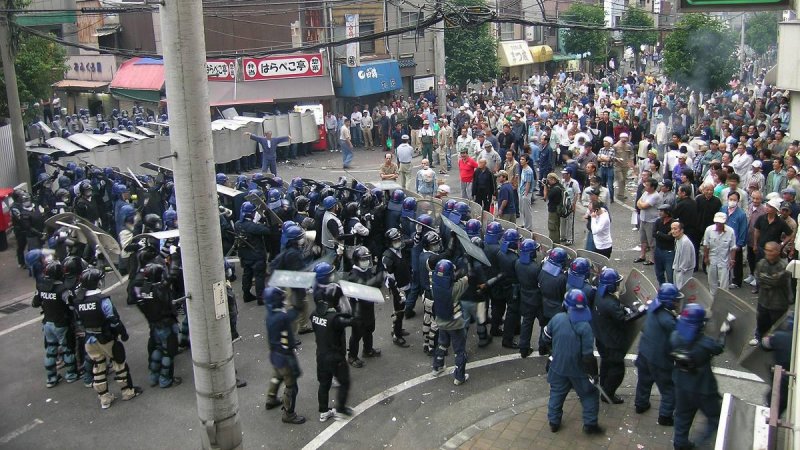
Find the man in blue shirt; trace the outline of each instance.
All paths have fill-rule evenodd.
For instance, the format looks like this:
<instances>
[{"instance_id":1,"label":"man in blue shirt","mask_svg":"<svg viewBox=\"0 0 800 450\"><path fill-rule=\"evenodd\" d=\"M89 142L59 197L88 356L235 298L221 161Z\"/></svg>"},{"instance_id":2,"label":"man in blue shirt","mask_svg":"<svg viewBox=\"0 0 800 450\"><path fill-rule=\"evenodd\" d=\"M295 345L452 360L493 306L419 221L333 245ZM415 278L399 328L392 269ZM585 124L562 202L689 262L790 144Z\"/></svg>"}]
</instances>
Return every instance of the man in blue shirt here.
<instances>
[{"instance_id":1,"label":"man in blue shirt","mask_svg":"<svg viewBox=\"0 0 800 450\"><path fill-rule=\"evenodd\" d=\"M513 186L508 182L509 174L504 170L500 170L497 175L498 186L497 201L497 205L494 213L501 219L514 223L516 222L516 210L514 201Z\"/></svg>"},{"instance_id":2,"label":"man in blue shirt","mask_svg":"<svg viewBox=\"0 0 800 450\"><path fill-rule=\"evenodd\" d=\"M291 136L275 137L273 139L271 131L267 131L263 137L255 135L249 132L245 132L244 135L257 142L261 147L263 155L262 156L262 172L266 172L268 170L275 176L277 176L277 158L276 149L280 143L291 141Z\"/></svg>"},{"instance_id":3,"label":"man in blue shirt","mask_svg":"<svg viewBox=\"0 0 800 450\"><path fill-rule=\"evenodd\" d=\"M524 154L520 156L521 172L519 186L519 202L520 210L523 220L523 227L529 230L533 230L533 210L532 206L533 198L534 181L535 179L534 172L530 164L531 156Z\"/></svg>"}]
</instances>

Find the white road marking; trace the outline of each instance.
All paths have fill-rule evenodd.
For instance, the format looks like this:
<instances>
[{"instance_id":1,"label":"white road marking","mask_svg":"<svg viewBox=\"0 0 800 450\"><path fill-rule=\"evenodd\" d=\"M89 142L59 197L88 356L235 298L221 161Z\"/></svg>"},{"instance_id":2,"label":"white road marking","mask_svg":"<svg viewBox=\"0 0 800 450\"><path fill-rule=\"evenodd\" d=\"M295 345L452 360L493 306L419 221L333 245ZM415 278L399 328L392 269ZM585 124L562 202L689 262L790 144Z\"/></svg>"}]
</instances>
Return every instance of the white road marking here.
<instances>
[{"instance_id":1,"label":"white road marking","mask_svg":"<svg viewBox=\"0 0 800 450\"><path fill-rule=\"evenodd\" d=\"M353 416L346 420L334 422L317 435L314 439L304 446L302 450L315 450L321 447L351 421L372 407L392 396L432 380L440 378L447 374L452 374L454 367L449 367L446 372L438 377L434 377L428 373L416 377L405 381L376 394L353 408ZM520 354L506 354L468 363L466 368L469 370L513 360L520 359ZM737 370L713 367L713 371L723 376L751 381L762 382L760 378L752 374ZM636 354L628 354L625 359L632 360L636 358ZM530 357L539 357L538 352L533 352Z\"/></svg>"},{"instance_id":2,"label":"white road marking","mask_svg":"<svg viewBox=\"0 0 800 450\"><path fill-rule=\"evenodd\" d=\"M40 419L36 418L32 422L25 425L1 437L0 438L0 444L6 444L12 440L40 425L44 423L44 421Z\"/></svg>"}]
</instances>

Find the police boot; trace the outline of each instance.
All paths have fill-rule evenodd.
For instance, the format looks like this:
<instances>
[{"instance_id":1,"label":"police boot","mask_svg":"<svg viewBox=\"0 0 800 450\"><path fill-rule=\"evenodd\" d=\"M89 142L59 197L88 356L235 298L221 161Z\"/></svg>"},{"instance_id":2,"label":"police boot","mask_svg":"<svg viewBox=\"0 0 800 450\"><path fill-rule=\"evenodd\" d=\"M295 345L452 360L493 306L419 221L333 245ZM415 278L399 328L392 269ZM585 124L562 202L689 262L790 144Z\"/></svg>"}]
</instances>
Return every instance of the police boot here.
<instances>
[{"instance_id":1,"label":"police boot","mask_svg":"<svg viewBox=\"0 0 800 450\"><path fill-rule=\"evenodd\" d=\"M306 421L305 417L297 414L295 412L289 413L284 410L284 412L281 420L283 423L294 424L302 424Z\"/></svg>"}]
</instances>

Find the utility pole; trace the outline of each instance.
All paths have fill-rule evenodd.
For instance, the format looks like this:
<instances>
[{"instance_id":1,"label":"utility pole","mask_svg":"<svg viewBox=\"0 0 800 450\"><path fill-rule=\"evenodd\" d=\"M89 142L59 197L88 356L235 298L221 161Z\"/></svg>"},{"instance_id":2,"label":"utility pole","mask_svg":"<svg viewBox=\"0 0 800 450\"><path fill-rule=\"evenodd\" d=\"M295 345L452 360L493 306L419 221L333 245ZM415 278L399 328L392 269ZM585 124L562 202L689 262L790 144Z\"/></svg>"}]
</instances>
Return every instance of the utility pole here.
<instances>
[{"instance_id":1,"label":"utility pole","mask_svg":"<svg viewBox=\"0 0 800 450\"><path fill-rule=\"evenodd\" d=\"M445 64L446 57L445 53L444 32L445 22L443 19L436 27L434 33L434 53L435 71L440 80L434 81L438 87L437 92L438 109L439 117L445 117L447 110L447 100ZM437 14L442 15L442 0L436 0L436 8Z\"/></svg>"},{"instance_id":2,"label":"utility pole","mask_svg":"<svg viewBox=\"0 0 800 450\"><path fill-rule=\"evenodd\" d=\"M11 19L10 15L3 15L0 19L0 56L2 60L4 77L6 86L7 100L10 119L12 142L17 175L17 183L27 183L28 189L32 188L29 168L21 106L19 95L15 66L15 59L12 47Z\"/></svg>"},{"instance_id":3,"label":"utility pole","mask_svg":"<svg viewBox=\"0 0 800 450\"><path fill-rule=\"evenodd\" d=\"M209 109L202 2L187 0L166 0L160 8L166 87L168 94L170 137L171 148L174 152L173 167L180 228L184 286L189 297L186 302L191 339L191 351L202 449L241 450L243 440L240 419L226 294L217 200Z\"/></svg>"},{"instance_id":4,"label":"utility pole","mask_svg":"<svg viewBox=\"0 0 800 450\"><path fill-rule=\"evenodd\" d=\"M745 22L747 13L743 12L741 16L740 44L740 78L743 77L744 73L746 59L745 52Z\"/></svg>"}]
</instances>

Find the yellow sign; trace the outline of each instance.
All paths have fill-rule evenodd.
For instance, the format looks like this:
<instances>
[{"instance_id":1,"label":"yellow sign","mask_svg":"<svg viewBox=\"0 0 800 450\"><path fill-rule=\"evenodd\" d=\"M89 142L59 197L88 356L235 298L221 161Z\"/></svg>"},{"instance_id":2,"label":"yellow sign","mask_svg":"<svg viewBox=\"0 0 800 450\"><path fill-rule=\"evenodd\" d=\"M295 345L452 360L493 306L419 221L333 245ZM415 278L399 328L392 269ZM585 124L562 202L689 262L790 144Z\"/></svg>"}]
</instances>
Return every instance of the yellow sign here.
<instances>
[{"instance_id":1,"label":"yellow sign","mask_svg":"<svg viewBox=\"0 0 800 450\"><path fill-rule=\"evenodd\" d=\"M530 47L530 50L534 63L541 63L553 60L553 51L551 47L547 45L541 45L537 46Z\"/></svg>"},{"instance_id":2,"label":"yellow sign","mask_svg":"<svg viewBox=\"0 0 800 450\"><path fill-rule=\"evenodd\" d=\"M534 62L527 43L523 40L518 40L514 41L508 41L500 42L498 50L499 58L499 65L502 67L510 67L526 65Z\"/></svg>"},{"instance_id":3,"label":"yellow sign","mask_svg":"<svg viewBox=\"0 0 800 450\"><path fill-rule=\"evenodd\" d=\"M579 60L575 59L571 60L568 60L566 66L566 71L569 72L578 72L579 70Z\"/></svg>"}]
</instances>

